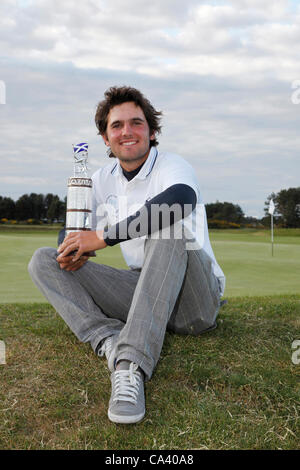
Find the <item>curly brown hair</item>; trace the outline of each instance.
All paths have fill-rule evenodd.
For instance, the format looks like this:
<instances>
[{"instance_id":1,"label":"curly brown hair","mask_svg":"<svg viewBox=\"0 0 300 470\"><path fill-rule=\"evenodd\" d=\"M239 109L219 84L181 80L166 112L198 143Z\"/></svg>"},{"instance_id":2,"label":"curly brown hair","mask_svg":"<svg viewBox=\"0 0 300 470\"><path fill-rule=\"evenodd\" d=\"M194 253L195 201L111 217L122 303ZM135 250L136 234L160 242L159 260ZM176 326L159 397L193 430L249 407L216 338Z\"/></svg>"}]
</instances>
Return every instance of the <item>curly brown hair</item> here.
<instances>
[{"instance_id":1,"label":"curly brown hair","mask_svg":"<svg viewBox=\"0 0 300 470\"><path fill-rule=\"evenodd\" d=\"M146 119L149 126L150 133L160 134L161 130L160 120L163 113L155 109L147 98L138 90L134 88L126 86L118 87L114 86L105 91L104 96L106 98L98 103L95 116L95 123L100 135L106 134L108 116L109 112L114 106L122 104L126 102L133 102L143 110ZM159 145L159 143L156 138L150 140L150 147ZM116 157L110 150L109 157Z\"/></svg>"}]
</instances>

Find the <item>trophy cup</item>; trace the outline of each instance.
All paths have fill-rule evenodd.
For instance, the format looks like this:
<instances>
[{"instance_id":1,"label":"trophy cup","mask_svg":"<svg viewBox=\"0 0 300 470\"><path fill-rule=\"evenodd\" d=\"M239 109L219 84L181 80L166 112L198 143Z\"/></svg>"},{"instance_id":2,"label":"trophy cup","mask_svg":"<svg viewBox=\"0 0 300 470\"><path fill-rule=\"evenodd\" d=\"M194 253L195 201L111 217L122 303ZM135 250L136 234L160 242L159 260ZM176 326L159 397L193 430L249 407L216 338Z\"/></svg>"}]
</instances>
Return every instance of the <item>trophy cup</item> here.
<instances>
[{"instance_id":1,"label":"trophy cup","mask_svg":"<svg viewBox=\"0 0 300 470\"><path fill-rule=\"evenodd\" d=\"M74 164L74 176L68 179L67 205L66 218L66 235L72 232L85 231L91 231L92 203L92 179L88 177L87 159L88 157L88 143L81 143L73 146L74 156L75 161Z\"/></svg>"}]
</instances>

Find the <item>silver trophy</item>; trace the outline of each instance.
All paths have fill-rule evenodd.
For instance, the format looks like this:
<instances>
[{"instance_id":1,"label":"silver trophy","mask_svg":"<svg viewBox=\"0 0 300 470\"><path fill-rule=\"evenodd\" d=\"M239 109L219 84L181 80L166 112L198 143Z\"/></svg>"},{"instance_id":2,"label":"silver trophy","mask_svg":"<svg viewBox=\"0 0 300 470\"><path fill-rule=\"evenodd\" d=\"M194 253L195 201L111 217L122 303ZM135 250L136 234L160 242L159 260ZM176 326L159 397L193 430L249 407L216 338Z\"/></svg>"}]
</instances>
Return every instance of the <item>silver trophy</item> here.
<instances>
[{"instance_id":1,"label":"silver trophy","mask_svg":"<svg viewBox=\"0 0 300 470\"><path fill-rule=\"evenodd\" d=\"M68 179L67 207L66 220L66 235L72 232L83 231L87 231L91 230L92 204L92 179L88 177L87 159L88 157L88 143L81 143L73 146L74 156L75 161L74 164L74 176Z\"/></svg>"}]
</instances>

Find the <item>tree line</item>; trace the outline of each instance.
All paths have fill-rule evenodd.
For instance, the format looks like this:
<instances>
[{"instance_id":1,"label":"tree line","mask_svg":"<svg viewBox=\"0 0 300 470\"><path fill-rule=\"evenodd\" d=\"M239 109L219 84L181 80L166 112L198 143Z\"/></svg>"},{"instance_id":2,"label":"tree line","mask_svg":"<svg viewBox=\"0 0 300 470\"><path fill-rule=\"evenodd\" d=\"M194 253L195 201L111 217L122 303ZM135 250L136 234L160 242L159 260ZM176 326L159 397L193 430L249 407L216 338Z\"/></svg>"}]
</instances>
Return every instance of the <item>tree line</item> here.
<instances>
[{"instance_id":1,"label":"tree line","mask_svg":"<svg viewBox=\"0 0 300 470\"><path fill-rule=\"evenodd\" d=\"M272 199L275 205L274 218L274 222L278 227L293 228L300 228L300 187L295 188L284 189L276 193L271 193L267 198L264 204L264 210L265 216L260 219L252 217L246 217L239 205L235 205L227 202L218 202L206 205L206 209L208 221L211 228L218 228L222 226L222 223L216 224L216 221L225 221L233 226L270 226L270 217L269 210L270 200Z\"/></svg>"},{"instance_id":2,"label":"tree line","mask_svg":"<svg viewBox=\"0 0 300 470\"><path fill-rule=\"evenodd\" d=\"M266 215L266 218L269 218L268 213L269 204L271 199L273 200L275 207L274 216L276 223L282 225L283 227L296 228L300 228L300 187L295 188L291 188L282 190L277 193L271 193L268 197L265 203L264 211Z\"/></svg>"},{"instance_id":3,"label":"tree line","mask_svg":"<svg viewBox=\"0 0 300 470\"><path fill-rule=\"evenodd\" d=\"M66 209L66 198L62 201L57 194L48 193L47 195L32 193L22 195L16 202L12 199L8 197L4 197L0 196L0 220L5 219L10 220L25 221L29 219L36 221L50 222L57 221L64 222Z\"/></svg>"},{"instance_id":4,"label":"tree line","mask_svg":"<svg viewBox=\"0 0 300 470\"><path fill-rule=\"evenodd\" d=\"M242 209L239 205L228 202L218 202L206 204L206 212L210 228L237 228L241 226L269 226L270 220L270 216L268 210L271 198L273 200L275 207L274 217L276 225L284 227L300 227L300 187L281 190L277 193L271 193L266 199L264 208L265 216L260 219L252 217L246 217ZM23 195L15 202L11 198L0 196L0 221L7 220L25 221L29 219L39 222L64 222L66 210L66 196L63 201L56 195L49 193L47 195L32 193Z\"/></svg>"}]
</instances>

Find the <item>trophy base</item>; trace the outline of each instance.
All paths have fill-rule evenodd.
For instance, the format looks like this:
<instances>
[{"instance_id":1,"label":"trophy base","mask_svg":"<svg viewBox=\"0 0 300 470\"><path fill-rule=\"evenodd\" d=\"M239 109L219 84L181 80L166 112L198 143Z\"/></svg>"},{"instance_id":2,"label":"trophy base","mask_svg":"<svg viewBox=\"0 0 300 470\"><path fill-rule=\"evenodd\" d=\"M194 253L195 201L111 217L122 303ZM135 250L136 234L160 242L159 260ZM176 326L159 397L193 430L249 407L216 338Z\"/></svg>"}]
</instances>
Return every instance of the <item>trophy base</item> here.
<instances>
[{"instance_id":1,"label":"trophy base","mask_svg":"<svg viewBox=\"0 0 300 470\"><path fill-rule=\"evenodd\" d=\"M68 233L76 232L87 231L91 231L91 228L81 227L70 227L66 226L66 235L70 234Z\"/></svg>"},{"instance_id":2,"label":"trophy base","mask_svg":"<svg viewBox=\"0 0 300 470\"><path fill-rule=\"evenodd\" d=\"M82 254L81 256L96 257L96 255L95 251L90 251L92 252L87 252ZM70 256L74 256L77 252L77 250L75 250L71 252L67 255Z\"/></svg>"}]
</instances>

